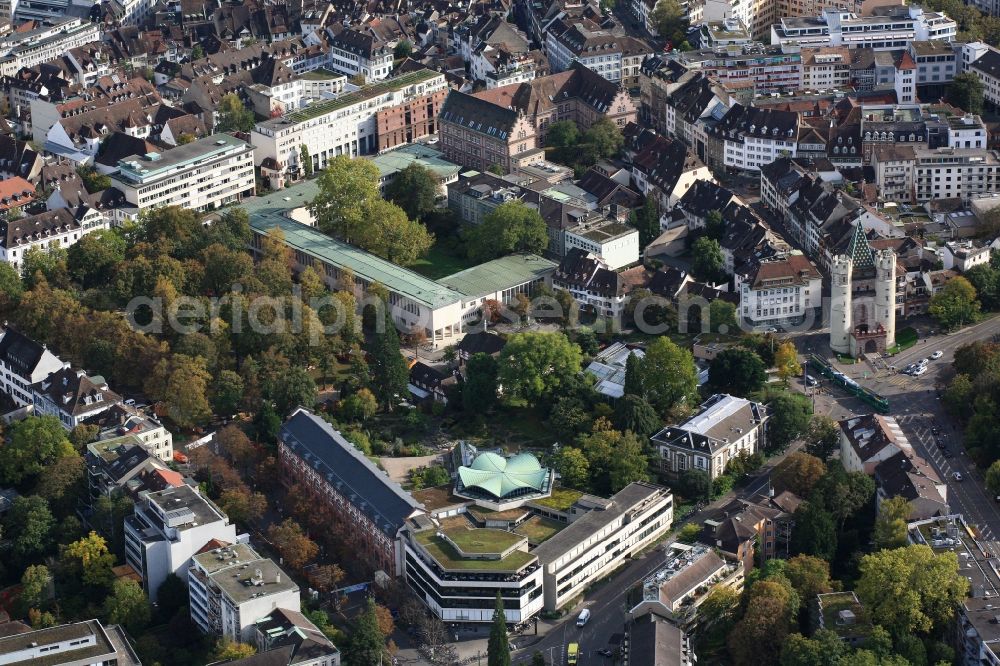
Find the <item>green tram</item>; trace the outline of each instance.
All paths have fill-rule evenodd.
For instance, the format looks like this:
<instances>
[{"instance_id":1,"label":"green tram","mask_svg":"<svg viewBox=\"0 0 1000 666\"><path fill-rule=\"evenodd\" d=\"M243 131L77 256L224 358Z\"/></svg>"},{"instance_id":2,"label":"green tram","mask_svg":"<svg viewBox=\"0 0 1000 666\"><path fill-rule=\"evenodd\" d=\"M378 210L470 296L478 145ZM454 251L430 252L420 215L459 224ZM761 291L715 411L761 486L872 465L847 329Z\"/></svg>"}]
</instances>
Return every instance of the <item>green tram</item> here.
<instances>
[{"instance_id":1,"label":"green tram","mask_svg":"<svg viewBox=\"0 0 1000 666\"><path fill-rule=\"evenodd\" d=\"M871 406L878 412L884 414L889 412L889 402L887 398L862 386L842 373L837 371L819 356L812 354L808 360L808 365L817 373L830 380L852 395L857 397Z\"/></svg>"}]
</instances>

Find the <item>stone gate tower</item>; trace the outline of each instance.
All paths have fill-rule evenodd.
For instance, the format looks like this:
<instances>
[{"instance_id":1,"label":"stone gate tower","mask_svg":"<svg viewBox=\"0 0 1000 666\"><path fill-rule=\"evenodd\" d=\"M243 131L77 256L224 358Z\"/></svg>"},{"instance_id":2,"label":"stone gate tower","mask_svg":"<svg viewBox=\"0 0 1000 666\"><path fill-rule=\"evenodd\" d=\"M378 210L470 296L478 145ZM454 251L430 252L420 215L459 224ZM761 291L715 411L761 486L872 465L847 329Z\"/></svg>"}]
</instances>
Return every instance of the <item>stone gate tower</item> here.
<instances>
[{"instance_id":1,"label":"stone gate tower","mask_svg":"<svg viewBox=\"0 0 1000 666\"><path fill-rule=\"evenodd\" d=\"M876 252L875 303L875 323L881 325L885 332L885 347L893 347L895 343L896 287L896 253L891 249L887 249Z\"/></svg>"},{"instance_id":2,"label":"stone gate tower","mask_svg":"<svg viewBox=\"0 0 1000 666\"><path fill-rule=\"evenodd\" d=\"M830 319L830 346L836 352L844 354L850 353L850 334L852 327L852 304L851 291L853 267L853 261L848 255L834 256L831 265L831 296Z\"/></svg>"},{"instance_id":3,"label":"stone gate tower","mask_svg":"<svg viewBox=\"0 0 1000 666\"><path fill-rule=\"evenodd\" d=\"M896 286L896 252L891 249L876 251L872 248L860 223L858 223L844 253L834 257L831 264L830 345L835 352L858 357L866 353L883 353L895 344Z\"/></svg>"}]
</instances>

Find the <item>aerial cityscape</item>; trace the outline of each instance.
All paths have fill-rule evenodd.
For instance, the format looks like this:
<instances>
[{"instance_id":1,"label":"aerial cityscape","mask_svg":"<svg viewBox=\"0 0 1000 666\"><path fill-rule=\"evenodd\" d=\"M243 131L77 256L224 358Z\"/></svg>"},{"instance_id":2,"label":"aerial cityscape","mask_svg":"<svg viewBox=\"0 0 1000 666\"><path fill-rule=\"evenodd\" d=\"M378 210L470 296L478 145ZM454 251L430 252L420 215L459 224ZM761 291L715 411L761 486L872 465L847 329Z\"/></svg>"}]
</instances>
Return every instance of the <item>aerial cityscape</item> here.
<instances>
[{"instance_id":1,"label":"aerial cityscape","mask_svg":"<svg viewBox=\"0 0 1000 666\"><path fill-rule=\"evenodd\" d=\"M0 0L0 664L23 666L1000 666L1000 2L984 0L488 0L362 3L306 0Z\"/></svg>"}]
</instances>

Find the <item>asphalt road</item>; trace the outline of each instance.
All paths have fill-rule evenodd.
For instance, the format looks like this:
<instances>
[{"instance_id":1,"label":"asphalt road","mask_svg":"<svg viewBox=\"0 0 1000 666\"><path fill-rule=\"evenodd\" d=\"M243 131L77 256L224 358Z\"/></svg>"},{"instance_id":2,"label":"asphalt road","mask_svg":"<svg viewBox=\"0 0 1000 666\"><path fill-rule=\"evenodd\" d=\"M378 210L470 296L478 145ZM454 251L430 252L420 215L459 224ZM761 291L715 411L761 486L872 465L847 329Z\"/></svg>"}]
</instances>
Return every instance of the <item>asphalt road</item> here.
<instances>
[{"instance_id":1,"label":"asphalt road","mask_svg":"<svg viewBox=\"0 0 1000 666\"><path fill-rule=\"evenodd\" d=\"M890 362L899 370L912 363L928 357L935 351L943 351L942 358L928 363L928 371L918 378L882 370L865 380L862 374L867 371L871 376L871 369L867 365L842 368L860 383L886 396L890 401L890 410L918 454L928 460L948 486L948 502L952 511L963 514L970 523L978 527L985 546L1000 557L1000 544L994 542L1000 537L1000 507L986 492L982 474L965 455L961 428L946 415L936 393L936 387L945 385L953 374L951 366L955 350L960 346L976 340L988 339L1000 333L1000 318L994 318L952 334L933 336L896 356ZM946 458L937 440L952 454ZM854 399L841 401L857 409ZM962 482L953 478L956 471L962 476ZM933 435L932 428L939 428L939 435Z\"/></svg>"},{"instance_id":2,"label":"asphalt road","mask_svg":"<svg viewBox=\"0 0 1000 666\"><path fill-rule=\"evenodd\" d=\"M565 665L567 646L572 642L580 645L578 664L582 666L610 666L611 660L598 654L598 650L606 648L614 650L616 646L611 643L612 636L623 633L628 606L626 602L630 590L665 563L665 547L675 540L669 538L640 558L631 561L613 577L607 580L586 598L585 602L557 627L549 631L538 643L528 644L530 637L519 640L514 636L513 643L525 646L515 651L511 658L513 664L530 662L535 651L541 651L550 666ZM770 469L798 447L790 447L783 455L770 459L768 465L751 478L740 491L739 496L751 496L761 491L769 482ZM687 520L673 524L674 532L688 522L700 522L712 516L714 509L732 501L731 494L714 502L702 511L690 514ZM575 623L582 608L591 609L591 618L584 627L578 628Z\"/></svg>"}]
</instances>

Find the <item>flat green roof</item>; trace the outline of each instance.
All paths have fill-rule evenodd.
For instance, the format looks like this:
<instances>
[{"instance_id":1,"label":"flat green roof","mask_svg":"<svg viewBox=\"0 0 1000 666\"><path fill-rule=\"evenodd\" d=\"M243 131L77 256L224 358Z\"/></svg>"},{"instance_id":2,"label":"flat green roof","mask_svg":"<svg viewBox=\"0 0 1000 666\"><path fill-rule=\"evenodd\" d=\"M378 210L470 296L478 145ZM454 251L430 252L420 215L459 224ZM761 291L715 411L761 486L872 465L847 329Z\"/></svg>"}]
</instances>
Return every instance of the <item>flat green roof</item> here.
<instances>
[{"instance_id":1,"label":"flat green roof","mask_svg":"<svg viewBox=\"0 0 1000 666\"><path fill-rule=\"evenodd\" d=\"M244 199L241 205L249 214L251 228L258 233L266 233L277 226L283 231L287 244L292 248L338 268L349 267L356 276L372 282L377 281L387 289L434 310L460 301L462 296L448 287L358 248L334 239L314 228L286 217L283 213L307 205L318 193L317 182L310 180L261 197Z\"/></svg>"},{"instance_id":2,"label":"flat green roof","mask_svg":"<svg viewBox=\"0 0 1000 666\"><path fill-rule=\"evenodd\" d=\"M307 80L328 80L340 78L347 78L345 75L334 72L325 68L319 68L319 69L307 71L299 75L299 78Z\"/></svg>"},{"instance_id":3,"label":"flat green roof","mask_svg":"<svg viewBox=\"0 0 1000 666\"><path fill-rule=\"evenodd\" d=\"M542 279L556 270L557 264L539 256L531 254L518 254L499 258L440 279L440 283L470 298L477 298L538 279Z\"/></svg>"},{"instance_id":4,"label":"flat green roof","mask_svg":"<svg viewBox=\"0 0 1000 666\"><path fill-rule=\"evenodd\" d=\"M437 72L429 69L422 69L365 86L359 90L341 95L335 99L317 102L306 107L280 117L259 123L259 125L274 128L279 128L301 122L378 97L384 94L396 91L409 86L419 84L441 75Z\"/></svg>"},{"instance_id":5,"label":"flat green roof","mask_svg":"<svg viewBox=\"0 0 1000 666\"><path fill-rule=\"evenodd\" d=\"M446 541L437 535L433 529L415 534L416 539L441 567L447 570L480 571L487 571L491 572L504 571L516 572L522 569L538 559L533 554L519 550L513 552L503 559L497 560L485 560L464 558ZM504 532L519 541L525 537ZM471 532L479 532L484 530L459 528ZM485 530L491 532L503 532L500 530ZM453 538L449 530L449 538Z\"/></svg>"},{"instance_id":6,"label":"flat green roof","mask_svg":"<svg viewBox=\"0 0 1000 666\"><path fill-rule=\"evenodd\" d=\"M515 532L528 538L529 542L536 545L542 543L562 530L567 524L548 518L536 515L530 518L519 526L515 528Z\"/></svg>"},{"instance_id":7,"label":"flat green roof","mask_svg":"<svg viewBox=\"0 0 1000 666\"><path fill-rule=\"evenodd\" d=\"M567 488L555 488L550 496L545 498L531 500L531 504L536 504L560 511L566 511L585 494L583 492Z\"/></svg>"},{"instance_id":8,"label":"flat green roof","mask_svg":"<svg viewBox=\"0 0 1000 666\"><path fill-rule=\"evenodd\" d=\"M442 532L466 553L479 554L500 553L522 541L524 537L504 530L489 528L471 528L458 527L442 530Z\"/></svg>"},{"instance_id":9,"label":"flat green roof","mask_svg":"<svg viewBox=\"0 0 1000 666\"><path fill-rule=\"evenodd\" d=\"M181 166L192 165L207 160L236 149L251 149L251 145L229 134L217 133L201 139L160 152L152 152L145 155L131 155L118 161L119 173L130 183L136 183L166 175Z\"/></svg>"},{"instance_id":10,"label":"flat green roof","mask_svg":"<svg viewBox=\"0 0 1000 666\"><path fill-rule=\"evenodd\" d=\"M430 170L441 180L457 175L461 167L457 164L444 159L441 152L420 144L409 144L398 149L387 152L369 159L378 167L381 179L393 175L403 170L411 164L415 163Z\"/></svg>"}]
</instances>

